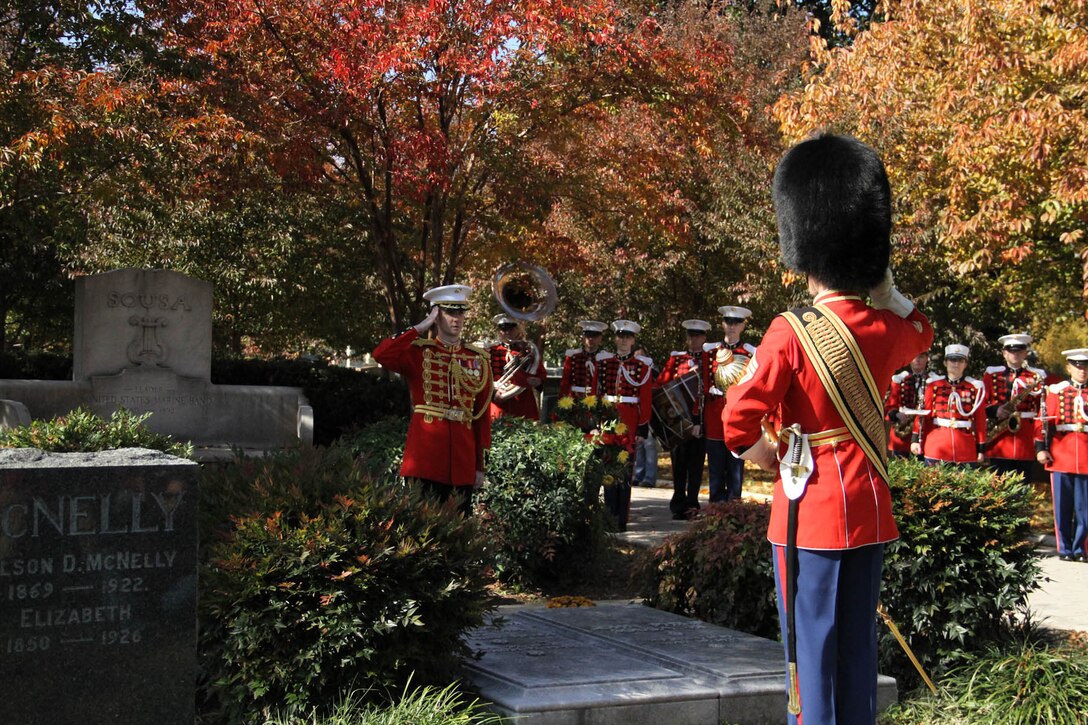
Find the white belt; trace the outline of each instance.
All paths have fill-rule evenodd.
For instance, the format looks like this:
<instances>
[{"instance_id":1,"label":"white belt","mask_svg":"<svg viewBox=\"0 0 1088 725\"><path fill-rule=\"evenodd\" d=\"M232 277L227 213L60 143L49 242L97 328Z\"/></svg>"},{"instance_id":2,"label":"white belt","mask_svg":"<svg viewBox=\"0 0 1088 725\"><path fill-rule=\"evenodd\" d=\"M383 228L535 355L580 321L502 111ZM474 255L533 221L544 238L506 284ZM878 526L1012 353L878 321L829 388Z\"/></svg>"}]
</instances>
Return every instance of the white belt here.
<instances>
[{"instance_id":1,"label":"white belt","mask_svg":"<svg viewBox=\"0 0 1088 725\"><path fill-rule=\"evenodd\" d=\"M608 401L614 403L621 403L636 404L640 402L640 398L633 396L627 396L605 395L604 398Z\"/></svg>"},{"instance_id":2,"label":"white belt","mask_svg":"<svg viewBox=\"0 0 1088 725\"><path fill-rule=\"evenodd\" d=\"M1035 411L1026 411L1020 413L1019 416L1022 420L1028 420L1033 419L1037 416Z\"/></svg>"},{"instance_id":3,"label":"white belt","mask_svg":"<svg viewBox=\"0 0 1088 725\"><path fill-rule=\"evenodd\" d=\"M570 387L570 391L576 393L581 393L583 394L588 392L588 388L583 386L572 386Z\"/></svg>"},{"instance_id":4,"label":"white belt","mask_svg":"<svg viewBox=\"0 0 1088 725\"><path fill-rule=\"evenodd\" d=\"M948 428L959 428L968 429L972 427L972 421L966 420L959 420L943 418L935 418L934 422L936 426Z\"/></svg>"},{"instance_id":5,"label":"white belt","mask_svg":"<svg viewBox=\"0 0 1088 725\"><path fill-rule=\"evenodd\" d=\"M1056 430L1059 432L1084 432L1088 431L1088 425L1081 423L1083 424L1060 424L1056 425Z\"/></svg>"}]
</instances>

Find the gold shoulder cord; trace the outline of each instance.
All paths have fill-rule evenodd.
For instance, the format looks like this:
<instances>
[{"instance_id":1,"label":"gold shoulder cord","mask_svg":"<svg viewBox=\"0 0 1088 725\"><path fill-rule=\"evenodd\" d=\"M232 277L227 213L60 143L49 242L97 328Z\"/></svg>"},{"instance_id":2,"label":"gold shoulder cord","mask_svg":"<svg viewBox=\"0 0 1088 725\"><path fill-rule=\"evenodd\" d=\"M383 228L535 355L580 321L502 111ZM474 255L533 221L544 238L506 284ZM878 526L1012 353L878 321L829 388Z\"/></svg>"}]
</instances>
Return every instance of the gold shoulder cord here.
<instances>
[{"instance_id":1,"label":"gold shoulder cord","mask_svg":"<svg viewBox=\"0 0 1088 725\"><path fill-rule=\"evenodd\" d=\"M491 377L490 363L486 360L487 356L484 352L474 347L466 345L465 347L481 357L481 369L486 371L486 375L480 375L478 385L472 380L472 376L466 374L460 364L451 359L450 365L455 384L470 394L470 398L474 400L475 396L486 386L491 384ZM493 391L487 395L487 400L479 411L473 411L472 421L478 420L489 408Z\"/></svg>"}]
</instances>

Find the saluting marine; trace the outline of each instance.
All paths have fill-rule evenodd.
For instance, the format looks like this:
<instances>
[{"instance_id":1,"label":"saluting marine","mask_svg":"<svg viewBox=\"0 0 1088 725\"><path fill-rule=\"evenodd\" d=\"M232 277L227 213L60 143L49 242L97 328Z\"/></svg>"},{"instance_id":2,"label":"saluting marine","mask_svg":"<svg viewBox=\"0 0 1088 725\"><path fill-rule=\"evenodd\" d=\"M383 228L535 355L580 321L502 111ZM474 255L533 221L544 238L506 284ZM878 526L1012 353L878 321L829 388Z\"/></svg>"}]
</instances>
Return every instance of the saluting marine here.
<instances>
[{"instance_id":1,"label":"saluting marine","mask_svg":"<svg viewBox=\"0 0 1088 725\"><path fill-rule=\"evenodd\" d=\"M534 391L543 384L541 355L535 344L525 338L525 333L519 322L507 314L499 314L492 318L501 339L488 347L491 367L494 377L494 392L491 403L490 414L492 421L503 416L513 416L539 420L539 405Z\"/></svg>"},{"instance_id":2,"label":"saluting marine","mask_svg":"<svg viewBox=\"0 0 1088 725\"><path fill-rule=\"evenodd\" d=\"M986 455L992 467L1000 472L1020 472L1028 481L1034 453L1035 419L1038 413L1047 373L1042 369L1030 367L1027 362L1032 336L1025 334L1010 334L999 338L1006 365L988 367L982 377L986 393L987 441Z\"/></svg>"},{"instance_id":3,"label":"saluting marine","mask_svg":"<svg viewBox=\"0 0 1088 725\"><path fill-rule=\"evenodd\" d=\"M740 498L742 494L744 461L732 455L726 446L724 439L723 419L725 412L725 395L714 382L715 374L718 368L718 353L724 349L730 351L736 360L749 360L755 355L756 346L740 341L752 312L743 306L727 306L718 307L724 338L722 342L708 345L714 356L711 375L711 383L706 391L705 428L708 468L709 498L710 502L722 502Z\"/></svg>"},{"instance_id":4,"label":"saluting marine","mask_svg":"<svg viewBox=\"0 0 1088 725\"><path fill-rule=\"evenodd\" d=\"M910 457L915 417L919 415L923 406L925 385L929 377L927 371L929 351L921 353L912 360L908 368L892 376L891 384L885 403L885 413L890 426L888 447L891 457Z\"/></svg>"},{"instance_id":5,"label":"saluting marine","mask_svg":"<svg viewBox=\"0 0 1088 725\"><path fill-rule=\"evenodd\" d=\"M620 318L612 323L615 339L616 352L601 351L596 356L599 394L616 406L619 419L635 437L635 446L640 445L648 433L651 413L653 374L651 358L634 354L635 335L641 330L640 324ZM605 502L615 518L620 531L626 530L631 492L631 466L625 478L605 488Z\"/></svg>"},{"instance_id":6,"label":"saluting marine","mask_svg":"<svg viewBox=\"0 0 1088 725\"><path fill-rule=\"evenodd\" d=\"M695 373L698 377L696 392L689 402L693 427L688 437L670 450L674 491L669 506L675 520L692 517L700 508L698 500L706 451L704 431L704 403L706 392L712 385L711 373L713 354L704 348L707 332L711 325L704 320L690 319L682 322L686 335L686 350L672 351L657 380L657 384L667 383L690 373Z\"/></svg>"},{"instance_id":7,"label":"saluting marine","mask_svg":"<svg viewBox=\"0 0 1088 725\"><path fill-rule=\"evenodd\" d=\"M598 367L596 357L599 352L603 333L607 327L605 323L593 320L582 320L578 322L582 334L582 346L566 351L560 383L560 395L573 397L577 399L597 392Z\"/></svg>"},{"instance_id":8,"label":"saluting marine","mask_svg":"<svg viewBox=\"0 0 1088 725\"><path fill-rule=\"evenodd\" d=\"M397 336L383 340L373 351L373 358L385 368L404 377L408 385L413 409L400 474L409 479L417 479L427 491L443 500L457 495L463 513L471 510L471 489L483 484L484 476L484 450L490 446L490 418L488 413L492 390L492 378L488 352L460 341L471 288L464 285L448 285L428 290L422 297L431 304L430 313L423 321ZM432 339L421 336L433 327L436 335Z\"/></svg>"},{"instance_id":9,"label":"saluting marine","mask_svg":"<svg viewBox=\"0 0 1088 725\"><path fill-rule=\"evenodd\" d=\"M949 344L945 349L946 376L931 375L926 386L923 407L927 413L918 416L915 425L916 441L910 446L913 453L923 455L927 463L946 462L971 465L984 461L985 429L985 390L981 381L965 375L970 349L963 344Z\"/></svg>"},{"instance_id":10,"label":"saluting marine","mask_svg":"<svg viewBox=\"0 0 1088 725\"><path fill-rule=\"evenodd\" d=\"M1069 379L1047 387L1043 406L1044 414L1037 418L1036 431L1037 460L1051 472L1052 493L1055 533L1059 557L1063 560L1088 562L1088 549L1084 543L1088 534L1088 347L1062 351L1066 359Z\"/></svg>"}]
</instances>

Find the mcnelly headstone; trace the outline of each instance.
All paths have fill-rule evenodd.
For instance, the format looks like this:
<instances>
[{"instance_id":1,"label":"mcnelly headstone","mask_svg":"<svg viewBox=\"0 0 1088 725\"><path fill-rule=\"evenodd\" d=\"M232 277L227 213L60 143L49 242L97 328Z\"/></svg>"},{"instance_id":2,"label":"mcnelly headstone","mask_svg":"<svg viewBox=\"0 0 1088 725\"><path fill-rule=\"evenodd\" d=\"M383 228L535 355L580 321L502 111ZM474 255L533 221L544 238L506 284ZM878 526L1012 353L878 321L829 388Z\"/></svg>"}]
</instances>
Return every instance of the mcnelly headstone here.
<instances>
[{"instance_id":1,"label":"mcnelly headstone","mask_svg":"<svg viewBox=\"0 0 1088 725\"><path fill-rule=\"evenodd\" d=\"M108 724L191 725L195 719L197 543L197 465L156 451L129 449L96 453L47 453L34 449L0 450L0 684L0 722L24 725Z\"/></svg>"}]
</instances>

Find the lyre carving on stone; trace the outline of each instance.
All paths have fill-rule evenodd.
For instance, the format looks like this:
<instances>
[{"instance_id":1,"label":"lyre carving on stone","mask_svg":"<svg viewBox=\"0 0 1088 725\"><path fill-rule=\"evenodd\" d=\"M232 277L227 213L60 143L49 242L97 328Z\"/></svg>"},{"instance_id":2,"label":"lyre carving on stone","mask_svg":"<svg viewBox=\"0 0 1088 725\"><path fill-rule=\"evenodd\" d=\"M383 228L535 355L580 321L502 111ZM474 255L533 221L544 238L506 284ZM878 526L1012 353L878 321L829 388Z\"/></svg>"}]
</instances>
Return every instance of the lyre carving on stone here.
<instances>
[{"instance_id":1,"label":"lyre carving on stone","mask_svg":"<svg viewBox=\"0 0 1088 725\"><path fill-rule=\"evenodd\" d=\"M158 341L157 328L167 326L167 321L161 318L143 317L134 315L129 318L130 326L139 327L127 349L128 359L133 363L139 365L155 365L162 366L165 362L167 355L167 349Z\"/></svg>"}]
</instances>

